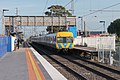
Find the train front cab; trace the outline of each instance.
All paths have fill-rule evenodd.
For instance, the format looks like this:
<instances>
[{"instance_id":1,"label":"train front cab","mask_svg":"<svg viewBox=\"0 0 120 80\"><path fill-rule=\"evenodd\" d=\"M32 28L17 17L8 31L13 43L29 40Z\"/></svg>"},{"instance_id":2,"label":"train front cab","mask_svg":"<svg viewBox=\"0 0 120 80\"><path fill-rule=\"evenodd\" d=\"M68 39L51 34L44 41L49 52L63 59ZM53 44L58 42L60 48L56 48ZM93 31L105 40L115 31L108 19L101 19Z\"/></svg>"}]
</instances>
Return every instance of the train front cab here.
<instances>
[{"instance_id":1,"label":"train front cab","mask_svg":"<svg viewBox=\"0 0 120 80\"><path fill-rule=\"evenodd\" d=\"M62 49L63 50L72 49L74 46L73 41L74 37L73 39L73 34L70 32L60 32L56 34L56 48L60 50Z\"/></svg>"}]
</instances>

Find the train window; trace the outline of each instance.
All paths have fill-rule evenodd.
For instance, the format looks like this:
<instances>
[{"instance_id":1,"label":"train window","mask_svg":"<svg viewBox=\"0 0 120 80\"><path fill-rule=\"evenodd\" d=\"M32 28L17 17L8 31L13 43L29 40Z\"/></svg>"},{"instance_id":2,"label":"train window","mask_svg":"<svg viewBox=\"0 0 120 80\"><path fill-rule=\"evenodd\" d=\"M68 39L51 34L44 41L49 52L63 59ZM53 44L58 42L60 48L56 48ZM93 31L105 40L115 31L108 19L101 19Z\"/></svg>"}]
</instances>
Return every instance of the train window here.
<instances>
[{"instance_id":1,"label":"train window","mask_svg":"<svg viewBox=\"0 0 120 80\"><path fill-rule=\"evenodd\" d=\"M73 38L71 37L67 37L66 39L67 43L72 43L73 42Z\"/></svg>"},{"instance_id":2,"label":"train window","mask_svg":"<svg viewBox=\"0 0 120 80\"><path fill-rule=\"evenodd\" d=\"M63 38L57 38L57 43L63 43Z\"/></svg>"},{"instance_id":3,"label":"train window","mask_svg":"<svg viewBox=\"0 0 120 80\"><path fill-rule=\"evenodd\" d=\"M56 41L56 37L54 37L54 41Z\"/></svg>"},{"instance_id":4,"label":"train window","mask_svg":"<svg viewBox=\"0 0 120 80\"><path fill-rule=\"evenodd\" d=\"M57 43L72 43L73 42L73 38L71 37L60 37L58 38L57 39Z\"/></svg>"}]
</instances>

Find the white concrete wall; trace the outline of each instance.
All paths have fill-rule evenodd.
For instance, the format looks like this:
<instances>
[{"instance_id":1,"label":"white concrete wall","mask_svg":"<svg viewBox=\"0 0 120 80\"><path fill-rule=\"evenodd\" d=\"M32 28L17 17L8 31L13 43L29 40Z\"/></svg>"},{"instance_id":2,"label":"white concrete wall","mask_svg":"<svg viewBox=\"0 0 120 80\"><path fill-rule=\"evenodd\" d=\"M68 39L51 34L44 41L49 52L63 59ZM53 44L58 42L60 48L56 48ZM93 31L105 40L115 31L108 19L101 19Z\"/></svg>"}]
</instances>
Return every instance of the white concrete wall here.
<instances>
[{"instance_id":1,"label":"white concrete wall","mask_svg":"<svg viewBox=\"0 0 120 80\"><path fill-rule=\"evenodd\" d=\"M77 38L74 38L74 45L82 45L82 40L81 36L77 36Z\"/></svg>"},{"instance_id":2,"label":"white concrete wall","mask_svg":"<svg viewBox=\"0 0 120 80\"><path fill-rule=\"evenodd\" d=\"M14 41L16 38L17 37L12 37L11 35L11 48L13 52L14 48Z\"/></svg>"},{"instance_id":3,"label":"white concrete wall","mask_svg":"<svg viewBox=\"0 0 120 80\"><path fill-rule=\"evenodd\" d=\"M74 39L74 45L84 45L84 43L86 43L88 47L95 47L97 49L111 49L115 50L115 36L101 37L85 37L81 38L79 35L78 37Z\"/></svg>"}]
</instances>

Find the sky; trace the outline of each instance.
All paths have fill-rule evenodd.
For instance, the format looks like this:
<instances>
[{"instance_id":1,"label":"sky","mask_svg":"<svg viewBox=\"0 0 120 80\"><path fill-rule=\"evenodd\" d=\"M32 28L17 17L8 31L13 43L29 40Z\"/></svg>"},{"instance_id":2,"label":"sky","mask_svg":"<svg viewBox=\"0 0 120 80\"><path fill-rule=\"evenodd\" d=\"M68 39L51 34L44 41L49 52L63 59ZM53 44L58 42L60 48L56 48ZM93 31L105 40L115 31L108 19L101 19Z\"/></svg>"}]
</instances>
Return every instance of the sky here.
<instances>
[{"instance_id":1,"label":"sky","mask_svg":"<svg viewBox=\"0 0 120 80\"><path fill-rule=\"evenodd\" d=\"M86 25L86 29L90 31L95 30L104 30L103 28L103 24L99 22L102 21L100 20L105 21L105 26L107 31L107 27L111 24L110 23L113 21L119 18L120 18L120 8L119 10L120 6L120 0L74 0L74 14L72 15L76 16L77 24L77 29L81 29L81 22L79 18L78 18L79 16L83 17L83 21L84 20ZM16 13L16 8L18 8L18 14L22 16L43 16L45 11L49 10L47 8L51 6L52 5L61 5L66 7L66 9L70 10L71 8L71 4L67 4L72 0L1 0L0 3L0 24L2 24L2 18L1 20L2 14L2 10L5 9L9 9L9 11L4 13L6 14L4 15L15 15ZM89 14L95 11L96 10L100 10L107 7L114 5L117 4L118 4L118 5L111 7L107 9L105 9L102 11L100 11L90 15L86 15ZM0 29L1 31L1 26ZM68 6L65 6L66 5ZM116 10L118 11L115 11Z\"/></svg>"}]
</instances>

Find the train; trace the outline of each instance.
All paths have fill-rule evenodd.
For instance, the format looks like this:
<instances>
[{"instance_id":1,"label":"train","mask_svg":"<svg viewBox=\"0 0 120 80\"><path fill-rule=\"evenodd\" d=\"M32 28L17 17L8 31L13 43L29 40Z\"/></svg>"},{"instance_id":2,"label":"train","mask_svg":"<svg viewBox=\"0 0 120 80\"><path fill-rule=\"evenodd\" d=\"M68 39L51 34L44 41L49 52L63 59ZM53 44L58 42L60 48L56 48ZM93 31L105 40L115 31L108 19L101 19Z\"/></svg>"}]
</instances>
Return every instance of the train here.
<instances>
[{"instance_id":1,"label":"train","mask_svg":"<svg viewBox=\"0 0 120 80\"><path fill-rule=\"evenodd\" d=\"M74 42L73 44L74 39L73 34L72 32L66 32L68 31L64 32L59 32L52 34L50 34L42 36L35 36L30 38L30 41L33 42L43 45L45 45L45 46L53 48L57 50L67 50L75 48L74 47Z\"/></svg>"}]
</instances>

